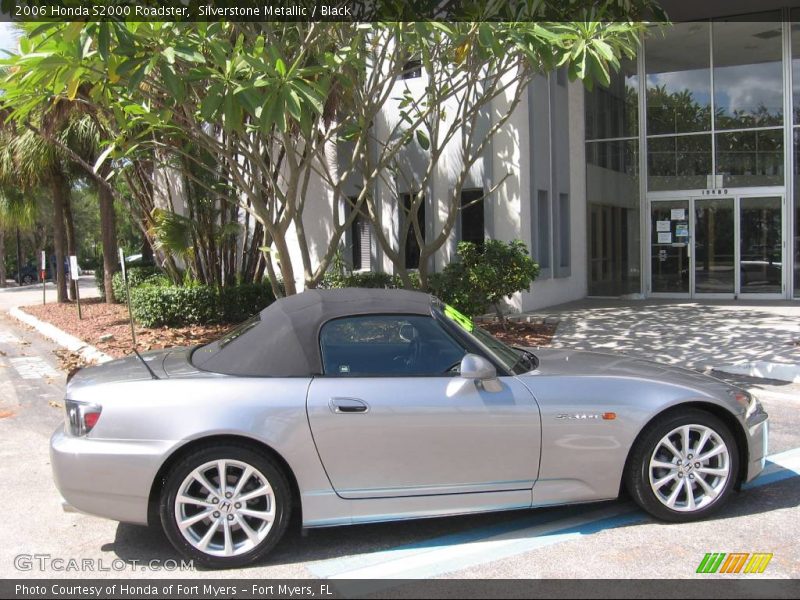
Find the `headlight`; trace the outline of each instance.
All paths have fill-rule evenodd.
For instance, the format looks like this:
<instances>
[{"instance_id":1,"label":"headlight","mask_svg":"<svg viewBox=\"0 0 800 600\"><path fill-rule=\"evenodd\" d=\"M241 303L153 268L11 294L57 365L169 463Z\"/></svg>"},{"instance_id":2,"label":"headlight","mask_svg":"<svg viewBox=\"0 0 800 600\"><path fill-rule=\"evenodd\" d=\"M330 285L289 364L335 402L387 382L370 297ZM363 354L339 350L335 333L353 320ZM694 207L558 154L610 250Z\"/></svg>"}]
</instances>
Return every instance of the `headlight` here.
<instances>
[{"instance_id":1,"label":"headlight","mask_svg":"<svg viewBox=\"0 0 800 600\"><path fill-rule=\"evenodd\" d=\"M102 410L102 406L67 399L65 402L65 424L68 431L74 436L83 436L89 433L99 420Z\"/></svg>"},{"instance_id":2,"label":"headlight","mask_svg":"<svg viewBox=\"0 0 800 600\"><path fill-rule=\"evenodd\" d=\"M757 397L743 390L735 388L730 390L729 392L736 401L745 411L745 419L749 418L756 413L762 411L762 407L760 402Z\"/></svg>"}]
</instances>

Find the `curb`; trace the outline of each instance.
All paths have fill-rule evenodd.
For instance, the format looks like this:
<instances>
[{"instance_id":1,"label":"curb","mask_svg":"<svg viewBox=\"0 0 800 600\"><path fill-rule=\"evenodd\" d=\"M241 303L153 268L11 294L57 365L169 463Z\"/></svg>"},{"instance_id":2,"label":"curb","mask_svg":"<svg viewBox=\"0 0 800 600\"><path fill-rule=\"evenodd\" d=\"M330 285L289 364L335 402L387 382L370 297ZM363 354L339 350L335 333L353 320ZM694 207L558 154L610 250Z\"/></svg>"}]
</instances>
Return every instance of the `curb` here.
<instances>
[{"instance_id":1,"label":"curb","mask_svg":"<svg viewBox=\"0 0 800 600\"><path fill-rule=\"evenodd\" d=\"M793 383L800 383L800 364L768 362L769 361L756 361L729 365L715 366L711 367L712 369L730 374L769 379Z\"/></svg>"},{"instance_id":2,"label":"curb","mask_svg":"<svg viewBox=\"0 0 800 600\"><path fill-rule=\"evenodd\" d=\"M53 341L60 346L78 354L85 360L92 363L102 363L114 360L113 357L101 351L94 346L88 344L78 338L67 333L49 323L43 321L25 312L18 307L13 307L8 312L12 317L33 328L47 338Z\"/></svg>"}]
</instances>

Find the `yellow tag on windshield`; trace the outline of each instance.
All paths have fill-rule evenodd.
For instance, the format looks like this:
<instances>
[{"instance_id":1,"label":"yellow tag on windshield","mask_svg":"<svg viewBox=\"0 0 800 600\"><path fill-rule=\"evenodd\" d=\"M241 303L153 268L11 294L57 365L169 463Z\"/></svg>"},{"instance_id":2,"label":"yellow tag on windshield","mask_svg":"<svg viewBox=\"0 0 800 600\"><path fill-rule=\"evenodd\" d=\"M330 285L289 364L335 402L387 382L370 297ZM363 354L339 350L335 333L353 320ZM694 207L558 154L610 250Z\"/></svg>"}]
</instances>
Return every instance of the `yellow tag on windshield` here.
<instances>
[{"instance_id":1,"label":"yellow tag on windshield","mask_svg":"<svg viewBox=\"0 0 800 600\"><path fill-rule=\"evenodd\" d=\"M463 329L468 332L472 332L474 328L474 324L471 319L450 305L445 304L444 313L445 315L456 323Z\"/></svg>"}]
</instances>

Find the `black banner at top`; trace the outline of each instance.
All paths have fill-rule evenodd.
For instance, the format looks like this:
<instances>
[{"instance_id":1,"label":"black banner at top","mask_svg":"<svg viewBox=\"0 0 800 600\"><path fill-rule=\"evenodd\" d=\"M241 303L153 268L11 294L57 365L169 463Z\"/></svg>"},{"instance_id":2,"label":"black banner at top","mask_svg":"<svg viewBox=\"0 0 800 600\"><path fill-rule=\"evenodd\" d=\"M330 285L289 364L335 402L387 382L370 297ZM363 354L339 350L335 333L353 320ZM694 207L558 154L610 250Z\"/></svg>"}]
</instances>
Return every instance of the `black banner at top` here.
<instances>
[{"instance_id":1,"label":"black banner at top","mask_svg":"<svg viewBox=\"0 0 800 600\"><path fill-rule=\"evenodd\" d=\"M96 21L109 20L132 21L183 21L187 22L216 21L343 21L347 22L398 21L563 21L589 18L601 21L660 21L668 18L656 0L0 0L0 21Z\"/></svg>"}]
</instances>

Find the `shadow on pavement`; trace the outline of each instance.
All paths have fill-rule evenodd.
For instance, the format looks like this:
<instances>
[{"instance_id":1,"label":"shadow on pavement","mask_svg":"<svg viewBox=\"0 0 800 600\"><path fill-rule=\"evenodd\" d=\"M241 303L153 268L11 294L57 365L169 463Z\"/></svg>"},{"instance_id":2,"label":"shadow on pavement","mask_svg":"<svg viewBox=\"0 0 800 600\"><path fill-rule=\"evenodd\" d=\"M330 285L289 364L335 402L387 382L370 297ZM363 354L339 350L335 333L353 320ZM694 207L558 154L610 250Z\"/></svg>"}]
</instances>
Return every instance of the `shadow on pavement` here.
<instances>
[{"instance_id":1,"label":"shadow on pavement","mask_svg":"<svg viewBox=\"0 0 800 600\"><path fill-rule=\"evenodd\" d=\"M382 551L413 544L429 547L448 545L448 538L457 536L461 543L491 535L505 534L512 539L516 530L521 540L530 537L523 531L528 527L547 524L602 508L625 507L621 502L613 501L580 505L479 515L416 520L403 522L338 527L300 531L298 526L291 526L283 539L268 557L252 567L289 565ZM800 505L800 477L794 477L735 493L727 506L710 520L721 522L740 517L753 516ZM112 551L122 560L144 564L152 560L180 560L180 555L175 551L159 528L119 524L114 542L103 545L102 551ZM626 513L632 515L634 522L620 524L615 518L601 519L583 525L568 527L546 534L576 532L589 534L611 529L634 527L654 521L636 507Z\"/></svg>"}]
</instances>

